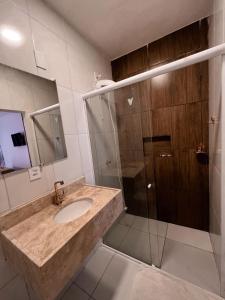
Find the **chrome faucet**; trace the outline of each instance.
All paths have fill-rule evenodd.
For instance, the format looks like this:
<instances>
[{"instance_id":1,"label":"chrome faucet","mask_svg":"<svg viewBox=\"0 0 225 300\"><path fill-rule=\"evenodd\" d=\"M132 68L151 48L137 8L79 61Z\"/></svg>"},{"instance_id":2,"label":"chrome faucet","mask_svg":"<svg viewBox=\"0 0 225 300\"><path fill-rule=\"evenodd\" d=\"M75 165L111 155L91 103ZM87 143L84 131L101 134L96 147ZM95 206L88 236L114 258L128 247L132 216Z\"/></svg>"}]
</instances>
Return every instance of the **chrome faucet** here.
<instances>
[{"instance_id":1,"label":"chrome faucet","mask_svg":"<svg viewBox=\"0 0 225 300\"><path fill-rule=\"evenodd\" d=\"M55 195L54 200L54 204L59 205L63 202L64 198L64 191L61 187L60 191L58 188L58 184L63 185L64 183L64 181L57 181L54 183Z\"/></svg>"}]
</instances>

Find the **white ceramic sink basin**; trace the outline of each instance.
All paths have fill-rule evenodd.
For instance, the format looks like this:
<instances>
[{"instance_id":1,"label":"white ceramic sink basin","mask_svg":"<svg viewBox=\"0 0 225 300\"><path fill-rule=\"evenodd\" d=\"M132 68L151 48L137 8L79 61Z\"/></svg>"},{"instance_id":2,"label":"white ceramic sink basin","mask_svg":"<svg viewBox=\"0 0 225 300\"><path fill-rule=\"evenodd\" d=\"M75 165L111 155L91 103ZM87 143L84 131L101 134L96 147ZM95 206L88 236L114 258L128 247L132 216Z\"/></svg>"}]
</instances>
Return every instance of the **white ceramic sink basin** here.
<instances>
[{"instance_id":1,"label":"white ceramic sink basin","mask_svg":"<svg viewBox=\"0 0 225 300\"><path fill-rule=\"evenodd\" d=\"M91 207L93 203L93 200L90 198L83 198L78 200L77 200L69 204L60 210L56 215L54 219L56 223L66 223L74 220L78 218L87 212Z\"/></svg>"}]
</instances>

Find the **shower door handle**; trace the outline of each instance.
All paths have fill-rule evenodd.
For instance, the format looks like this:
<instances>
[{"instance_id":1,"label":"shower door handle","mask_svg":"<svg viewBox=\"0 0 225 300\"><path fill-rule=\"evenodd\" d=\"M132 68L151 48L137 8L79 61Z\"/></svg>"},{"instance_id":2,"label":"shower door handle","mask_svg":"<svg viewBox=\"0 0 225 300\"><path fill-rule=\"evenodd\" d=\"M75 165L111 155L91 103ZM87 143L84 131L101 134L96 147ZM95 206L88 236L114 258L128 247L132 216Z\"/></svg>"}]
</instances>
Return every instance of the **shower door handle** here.
<instances>
[{"instance_id":1,"label":"shower door handle","mask_svg":"<svg viewBox=\"0 0 225 300\"><path fill-rule=\"evenodd\" d=\"M165 154L160 154L160 157L163 158L168 158L173 156L174 155L167 153L163 153Z\"/></svg>"}]
</instances>

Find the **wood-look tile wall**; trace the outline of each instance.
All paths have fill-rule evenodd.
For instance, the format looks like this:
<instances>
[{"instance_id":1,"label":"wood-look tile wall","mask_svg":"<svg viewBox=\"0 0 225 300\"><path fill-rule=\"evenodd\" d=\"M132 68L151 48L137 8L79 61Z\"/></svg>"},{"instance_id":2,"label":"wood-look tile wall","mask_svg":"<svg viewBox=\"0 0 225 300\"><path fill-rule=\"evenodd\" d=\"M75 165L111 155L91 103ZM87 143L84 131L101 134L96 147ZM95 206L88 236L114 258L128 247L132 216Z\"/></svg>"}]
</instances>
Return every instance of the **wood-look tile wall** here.
<instances>
[{"instance_id":1,"label":"wood-look tile wall","mask_svg":"<svg viewBox=\"0 0 225 300\"><path fill-rule=\"evenodd\" d=\"M205 158L197 157L196 153L197 147L200 143L204 144L206 153L208 149L208 63L204 62L189 67L156 77L134 85L117 90L115 96L120 148L122 170L131 165L143 164L143 168L134 179L123 176L125 191L125 198L130 212L138 215L154 217L161 220L204 230L208 230L208 167ZM117 81L185 56L189 55L207 48L208 24L206 18L158 40L118 59L112 61L113 78ZM152 137L167 136L165 140L152 142ZM133 98L133 105L128 105L128 98ZM147 183L152 183L152 190L147 190ZM161 157L160 154L170 154L170 157Z\"/></svg>"}]
</instances>

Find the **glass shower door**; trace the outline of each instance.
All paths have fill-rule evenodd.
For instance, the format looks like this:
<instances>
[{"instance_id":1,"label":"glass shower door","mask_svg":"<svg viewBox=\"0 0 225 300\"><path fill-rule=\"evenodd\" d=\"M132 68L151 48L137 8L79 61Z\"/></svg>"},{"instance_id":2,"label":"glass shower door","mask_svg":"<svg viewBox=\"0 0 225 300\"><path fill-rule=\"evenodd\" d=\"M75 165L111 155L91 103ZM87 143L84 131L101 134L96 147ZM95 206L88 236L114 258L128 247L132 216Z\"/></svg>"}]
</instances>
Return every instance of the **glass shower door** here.
<instances>
[{"instance_id":1,"label":"glass shower door","mask_svg":"<svg viewBox=\"0 0 225 300\"><path fill-rule=\"evenodd\" d=\"M161 263L162 255L167 227L167 223L157 221L156 209L152 143L150 103L148 97L148 81L147 81L113 91L109 93L91 98L86 101L90 136L94 166L96 184L105 186L122 188L124 196L125 206L125 211L105 235L104 240L105 244L146 263L155 265L160 267Z\"/></svg>"},{"instance_id":2,"label":"glass shower door","mask_svg":"<svg viewBox=\"0 0 225 300\"><path fill-rule=\"evenodd\" d=\"M117 188L122 189L122 181L118 139L117 126L115 118L115 106L113 98L113 94L109 93L104 95L97 96L86 100L86 107L88 120L89 130L94 168L95 180L95 184L104 186Z\"/></svg>"}]
</instances>

